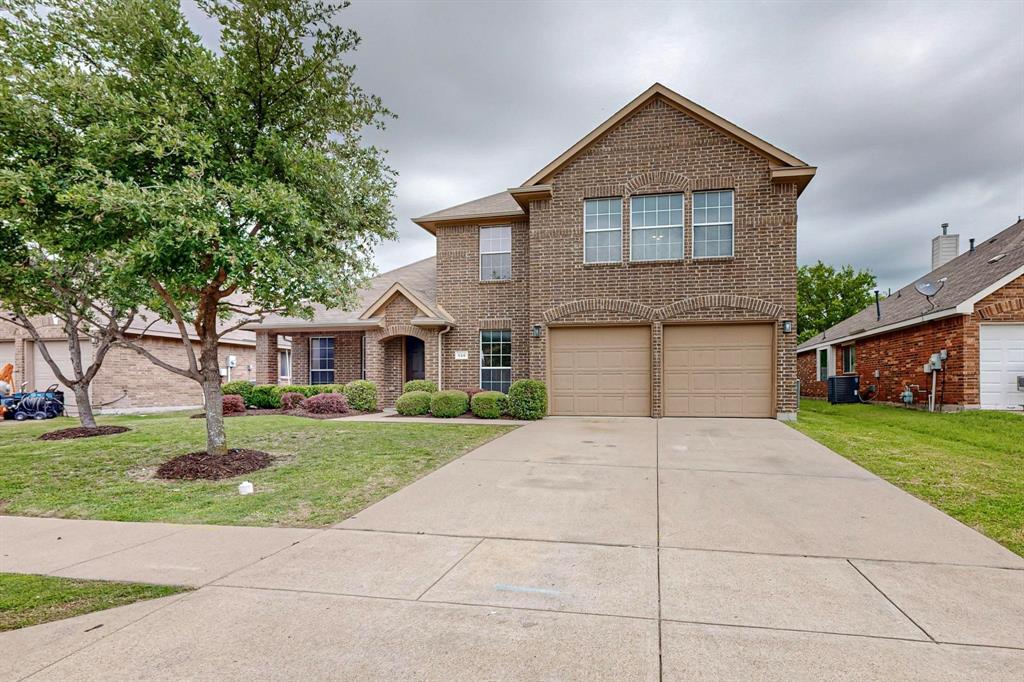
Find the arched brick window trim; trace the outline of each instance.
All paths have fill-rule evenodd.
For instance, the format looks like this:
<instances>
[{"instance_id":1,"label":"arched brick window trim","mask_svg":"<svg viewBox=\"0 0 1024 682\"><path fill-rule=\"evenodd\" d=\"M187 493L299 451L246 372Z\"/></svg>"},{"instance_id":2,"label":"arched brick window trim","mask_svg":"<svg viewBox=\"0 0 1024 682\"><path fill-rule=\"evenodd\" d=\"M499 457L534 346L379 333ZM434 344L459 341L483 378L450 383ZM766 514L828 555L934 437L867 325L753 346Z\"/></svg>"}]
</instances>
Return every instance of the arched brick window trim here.
<instances>
[{"instance_id":1,"label":"arched brick window trim","mask_svg":"<svg viewBox=\"0 0 1024 682\"><path fill-rule=\"evenodd\" d=\"M976 313L979 318L983 320L992 319L1024 311L1024 297L1017 297L1019 298L1008 299L993 303L977 310Z\"/></svg>"},{"instance_id":2,"label":"arched brick window trim","mask_svg":"<svg viewBox=\"0 0 1024 682\"><path fill-rule=\"evenodd\" d=\"M711 294L681 300L657 310L657 319L664 320L670 319L691 311L709 308L717 308L724 307L748 310L763 314L768 317L777 318L782 315L782 307L776 304L759 299L739 295Z\"/></svg>"},{"instance_id":3,"label":"arched brick window trim","mask_svg":"<svg viewBox=\"0 0 1024 682\"><path fill-rule=\"evenodd\" d=\"M583 299L565 303L551 308L544 312L543 318L546 323L553 322L563 317L592 312L617 312L639 319L650 321L655 319L655 309L636 302L616 299Z\"/></svg>"},{"instance_id":4,"label":"arched brick window trim","mask_svg":"<svg viewBox=\"0 0 1024 682\"><path fill-rule=\"evenodd\" d=\"M668 171L650 171L638 175L630 179L624 186L624 195L630 196L647 187L670 188L685 192L691 190L691 182L689 178L679 173Z\"/></svg>"},{"instance_id":5,"label":"arched brick window trim","mask_svg":"<svg viewBox=\"0 0 1024 682\"><path fill-rule=\"evenodd\" d=\"M427 342L431 338L431 334L419 328L412 325L392 325L385 328L381 337L378 338L378 342L383 343L392 338L399 336L412 336Z\"/></svg>"}]
</instances>

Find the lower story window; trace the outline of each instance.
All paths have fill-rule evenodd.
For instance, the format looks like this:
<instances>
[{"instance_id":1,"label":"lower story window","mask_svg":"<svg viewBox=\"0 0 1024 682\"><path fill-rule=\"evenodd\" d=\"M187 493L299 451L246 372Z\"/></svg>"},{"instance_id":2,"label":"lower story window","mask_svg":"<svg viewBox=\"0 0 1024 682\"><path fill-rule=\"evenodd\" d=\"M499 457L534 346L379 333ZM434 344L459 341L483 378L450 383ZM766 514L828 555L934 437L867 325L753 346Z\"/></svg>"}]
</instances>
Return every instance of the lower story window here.
<instances>
[{"instance_id":1,"label":"lower story window","mask_svg":"<svg viewBox=\"0 0 1024 682\"><path fill-rule=\"evenodd\" d=\"M334 337L312 337L310 341L310 384L329 384L334 383Z\"/></svg>"},{"instance_id":2,"label":"lower story window","mask_svg":"<svg viewBox=\"0 0 1024 682\"><path fill-rule=\"evenodd\" d=\"M828 354L828 349L824 348L818 350L818 380L823 381L827 380L829 371Z\"/></svg>"},{"instance_id":3,"label":"lower story window","mask_svg":"<svg viewBox=\"0 0 1024 682\"><path fill-rule=\"evenodd\" d=\"M844 373L854 373L856 369L856 358L855 347L853 344L842 347L842 364Z\"/></svg>"},{"instance_id":4,"label":"lower story window","mask_svg":"<svg viewBox=\"0 0 1024 682\"><path fill-rule=\"evenodd\" d=\"M280 380L287 382L291 376L291 350L280 350L278 353L278 373Z\"/></svg>"},{"instance_id":5,"label":"lower story window","mask_svg":"<svg viewBox=\"0 0 1024 682\"><path fill-rule=\"evenodd\" d=\"M511 330L481 330L480 335L480 387L484 390L507 392L511 383Z\"/></svg>"}]
</instances>

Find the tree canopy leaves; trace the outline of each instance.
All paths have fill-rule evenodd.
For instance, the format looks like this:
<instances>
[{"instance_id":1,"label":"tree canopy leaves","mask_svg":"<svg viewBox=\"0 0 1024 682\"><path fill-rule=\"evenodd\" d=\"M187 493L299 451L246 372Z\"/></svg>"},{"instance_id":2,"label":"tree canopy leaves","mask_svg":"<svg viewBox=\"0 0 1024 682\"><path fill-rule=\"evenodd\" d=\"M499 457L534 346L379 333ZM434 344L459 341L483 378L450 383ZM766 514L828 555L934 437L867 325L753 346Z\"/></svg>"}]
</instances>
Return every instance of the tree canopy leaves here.
<instances>
[{"instance_id":1,"label":"tree canopy leaves","mask_svg":"<svg viewBox=\"0 0 1024 682\"><path fill-rule=\"evenodd\" d=\"M849 265L836 268L819 261L815 265L798 267L797 317L798 340L802 342L822 332L873 303L874 295L873 291L877 283L876 277L868 270L856 270Z\"/></svg>"}]
</instances>

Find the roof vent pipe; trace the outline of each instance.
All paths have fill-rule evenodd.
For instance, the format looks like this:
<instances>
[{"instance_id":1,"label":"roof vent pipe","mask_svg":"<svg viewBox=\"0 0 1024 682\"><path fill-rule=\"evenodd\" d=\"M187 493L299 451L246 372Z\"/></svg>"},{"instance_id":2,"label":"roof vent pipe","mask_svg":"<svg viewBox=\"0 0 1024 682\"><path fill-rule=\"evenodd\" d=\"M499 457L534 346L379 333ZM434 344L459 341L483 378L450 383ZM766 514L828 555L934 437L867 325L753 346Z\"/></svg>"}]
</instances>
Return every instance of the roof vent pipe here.
<instances>
[{"instance_id":1,"label":"roof vent pipe","mask_svg":"<svg viewBox=\"0 0 1024 682\"><path fill-rule=\"evenodd\" d=\"M972 254L975 250L975 239L970 237L969 242L969 250Z\"/></svg>"},{"instance_id":2,"label":"roof vent pipe","mask_svg":"<svg viewBox=\"0 0 1024 682\"><path fill-rule=\"evenodd\" d=\"M879 295L879 291L877 288L874 293L875 293L876 315L876 320L879 321L881 320L880 299Z\"/></svg>"},{"instance_id":3,"label":"roof vent pipe","mask_svg":"<svg viewBox=\"0 0 1024 682\"><path fill-rule=\"evenodd\" d=\"M942 223L941 226L943 236L948 234L948 230L949 224L947 223Z\"/></svg>"}]
</instances>

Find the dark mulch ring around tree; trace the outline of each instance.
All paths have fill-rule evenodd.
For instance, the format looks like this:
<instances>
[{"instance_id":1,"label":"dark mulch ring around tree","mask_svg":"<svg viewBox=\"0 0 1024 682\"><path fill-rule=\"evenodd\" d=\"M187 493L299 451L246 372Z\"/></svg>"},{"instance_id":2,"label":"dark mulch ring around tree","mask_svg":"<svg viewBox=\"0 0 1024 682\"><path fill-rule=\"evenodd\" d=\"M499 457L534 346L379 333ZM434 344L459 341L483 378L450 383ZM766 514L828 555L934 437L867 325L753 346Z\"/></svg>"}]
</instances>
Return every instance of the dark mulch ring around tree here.
<instances>
[{"instance_id":1,"label":"dark mulch ring around tree","mask_svg":"<svg viewBox=\"0 0 1024 682\"><path fill-rule=\"evenodd\" d=\"M127 426L99 426L90 428L86 427L75 427L57 430L45 433L39 436L38 439L46 441L94 437L95 436L112 435L126 432L130 430Z\"/></svg>"},{"instance_id":2,"label":"dark mulch ring around tree","mask_svg":"<svg viewBox=\"0 0 1024 682\"><path fill-rule=\"evenodd\" d=\"M190 453L176 457L162 464L155 473L158 478L180 480L216 480L229 478L268 467L274 461L271 454L261 451L233 447L226 455L212 456L204 451Z\"/></svg>"}]
</instances>

